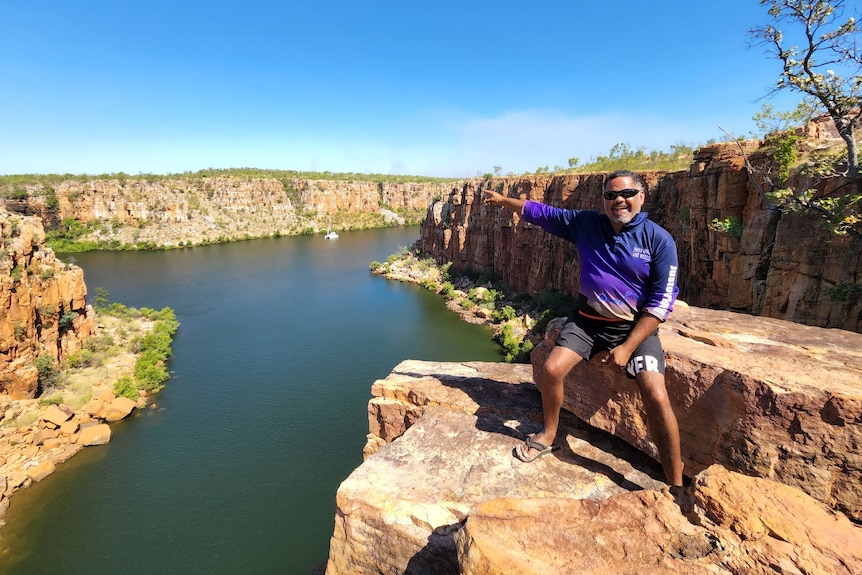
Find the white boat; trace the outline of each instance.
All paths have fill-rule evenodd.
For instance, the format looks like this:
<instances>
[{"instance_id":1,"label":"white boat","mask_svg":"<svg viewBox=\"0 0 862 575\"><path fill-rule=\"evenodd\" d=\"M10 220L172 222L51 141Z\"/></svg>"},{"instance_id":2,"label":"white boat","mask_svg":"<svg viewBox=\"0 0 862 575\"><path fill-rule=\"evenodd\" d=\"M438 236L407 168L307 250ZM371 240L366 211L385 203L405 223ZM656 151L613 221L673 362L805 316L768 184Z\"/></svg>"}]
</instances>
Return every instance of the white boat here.
<instances>
[{"instance_id":1,"label":"white boat","mask_svg":"<svg viewBox=\"0 0 862 575\"><path fill-rule=\"evenodd\" d=\"M339 234L332 230L331 227L331 215L329 219L328 230L324 238L328 240L333 239L337 239L339 236Z\"/></svg>"}]
</instances>

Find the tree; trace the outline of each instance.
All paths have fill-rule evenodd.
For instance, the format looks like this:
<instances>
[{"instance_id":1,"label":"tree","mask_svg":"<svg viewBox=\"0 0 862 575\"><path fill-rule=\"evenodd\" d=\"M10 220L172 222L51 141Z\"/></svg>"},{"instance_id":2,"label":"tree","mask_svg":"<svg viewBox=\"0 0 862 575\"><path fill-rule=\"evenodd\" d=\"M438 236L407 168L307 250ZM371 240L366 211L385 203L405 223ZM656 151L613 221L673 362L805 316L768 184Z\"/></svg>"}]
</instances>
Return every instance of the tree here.
<instances>
[{"instance_id":1,"label":"tree","mask_svg":"<svg viewBox=\"0 0 862 575\"><path fill-rule=\"evenodd\" d=\"M807 184L797 189L772 189L768 192L775 205L792 210L803 210L823 217L833 232L860 235L858 227L862 220L862 185L855 132L862 115L862 50L857 44L860 30L853 15L844 20L845 0L760 0L760 4L769 6L768 12L774 23L750 29L749 34L782 64L782 71L772 94L786 89L803 94L800 110L806 107L824 110L832 120L846 148L845 166L839 168L837 163L819 165L808 171L815 176L841 175L849 179L851 190L844 187L831 197L817 197ZM783 129L774 139L774 152L778 163L777 182L767 177L768 182L778 188L785 184L791 166L796 160L796 142L799 138L791 129ZM767 120L773 111L765 108L762 116L754 120ZM778 26L787 26L792 34L787 35ZM791 38L800 40L797 45Z\"/></svg>"},{"instance_id":2,"label":"tree","mask_svg":"<svg viewBox=\"0 0 862 575\"><path fill-rule=\"evenodd\" d=\"M856 124L862 116L862 56L856 42L859 31L856 19L852 16L842 23L845 0L760 0L761 5L769 5L768 13L776 23L754 28L748 33L767 48L767 52L782 62L783 70L773 92L789 89L800 92L820 103L832 119L840 136L847 147L847 175L862 190L855 133ZM801 47L797 45L788 46L784 31L776 27L783 24L802 28Z\"/></svg>"}]
</instances>

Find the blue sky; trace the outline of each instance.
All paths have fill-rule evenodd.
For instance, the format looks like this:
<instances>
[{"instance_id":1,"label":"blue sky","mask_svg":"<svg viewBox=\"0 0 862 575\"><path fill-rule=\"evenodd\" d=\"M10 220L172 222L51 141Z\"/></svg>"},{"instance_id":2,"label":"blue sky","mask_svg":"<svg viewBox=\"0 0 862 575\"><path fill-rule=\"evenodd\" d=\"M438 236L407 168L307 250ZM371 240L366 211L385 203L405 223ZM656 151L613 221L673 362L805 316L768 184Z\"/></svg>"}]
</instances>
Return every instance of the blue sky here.
<instances>
[{"instance_id":1,"label":"blue sky","mask_svg":"<svg viewBox=\"0 0 862 575\"><path fill-rule=\"evenodd\" d=\"M750 42L747 30L770 21L759 0L683 1L532 2L445 0L432 2L319 0L312 2L255 0L235 1L0 0L0 174L45 173L167 173L233 167L465 177L493 171L494 165L516 174L606 154L615 143L666 151L674 144L698 145L724 136L718 125L741 136L756 129L751 118L767 100L782 109L792 109L799 97L789 95L763 100L778 78L779 64Z\"/></svg>"}]
</instances>

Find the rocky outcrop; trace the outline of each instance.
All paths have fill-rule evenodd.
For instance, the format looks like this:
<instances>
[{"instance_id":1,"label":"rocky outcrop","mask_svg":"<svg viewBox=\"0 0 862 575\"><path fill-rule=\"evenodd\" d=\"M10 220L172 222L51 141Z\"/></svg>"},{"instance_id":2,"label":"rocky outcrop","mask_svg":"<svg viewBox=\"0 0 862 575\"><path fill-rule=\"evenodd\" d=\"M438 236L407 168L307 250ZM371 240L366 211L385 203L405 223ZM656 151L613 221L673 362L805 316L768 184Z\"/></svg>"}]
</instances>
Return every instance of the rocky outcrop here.
<instances>
[{"instance_id":1,"label":"rocky outcrop","mask_svg":"<svg viewBox=\"0 0 862 575\"><path fill-rule=\"evenodd\" d=\"M380 215L379 225L385 225L399 209L422 213L433 200L448 196L452 184L440 183L409 183L285 178L220 177L178 178L146 178L101 179L89 181L67 180L51 186L39 183L19 186L18 194L13 194L12 186L0 187L4 195L27 198L7 201L7 206L17 212L39 215L50 229L55 229L70 219L92 227L86 238L107 245L181 246L232 240L297 234L326 229L328 215L342 213L364 214L375 213Z\"/></svg>"},{"instance_id":2,"label":"rocky outcrop","mask_svg":"<svg viewBox=\"0 0 862 575\"><path fill-rule=\"evenodd\" d=\"M690 477L716 463L746 474L768 478L791 485L862 523L862 371L862 335L842 330L831 330L715 310L681 306L661 328L660 335L667 356L667 389L679 420L685 473ZM612 433L657 458L657 451L649 436L645 413L635 383L602 365L582 361L566 378L564 407L591 425ZM553 323L545 340L533 350L533 369L539 369L556 336Z\"/></svg>"},{"instance_id":3,"label":"rocky outcrop","mask_svg":"<svg viewBox=\"0 0 862 575\"><path fill-rule=\"evenodd\" d=\"M114 381L101 381L94 389L98 394L81 409L74 409L63 404L41 405L38 399L14 399L0 394L0 492L0 519L6 511L15 492L43 479L56 470L58 466L78 453L85 447L103 445L111 441L112 431L107 422L117 421L129 415L139 404L127 398L115 396L110 389ZM143 397L139 405L144 404Z\"/></svg>"},{"instance_id":4,"label":"rocky outcrop","mask_svg":"<svg viewBox=\"0 0 862 575\"><path fill-rule=\"evenodd\" d=\"M340 485L336 497L337 513L326 573L458 573L453 534L475 504L501 497L555 497L600 500L633 489L659 489L661 471L655 462L618 439L587 426L569 414L563 414L564 446L554 455L528 466L512 457L512 448L528 433L538 431L538 392L530 382L530 366L495 363L439 363L407 360L399 364L386 379L375 382L369 409L370 434L366 452L369 458Z\"/></svg>"},{"instance_id":5,"label":"rocky outcrop","mask_svg":"<svg viewBox=\"0 0 862 575\"><path fill-rule=\"evenodd\" d=\"M670 231L677 243L680 262L679 284L682 298L695 306L732 310L824 327L836 327L857 332L862 331L862 300L857 291L862 284L862 240L852 235L840 236L824 231L817 220L768 208L748 178L744 158L736 143L713 144L698 150L689 172L643 172L648 191L644 208L654 220ZM419 248L423 254L453 264L454 270L492 271L514 290L530 294L551 290L575 293L579 276L576 250L569 244L521 221L517 214L482 203L482 188L490 187L506 195L535 200L572 209L601 210L600 194L603 174L574 174L570 175L509 177L467 181L443 200L432 205L422 227ZM738 224L729 233L716 230L711 224L714 219ZM833 179L820 183L819 194L841 183ZM756 143L748 142L748 152L754 152ZM842 285L853 293L841 294Z\"/></svg>"},{"instance_id":6,"label":"rocky outcrop","mask_svg":"<svg viewBox=\"0 0 862 575\"><path fill-rule=\"evenodd\" d=\"M686 473L694 481L685 493L673 495L663 488L661 469L656 460L636 391L616 369L589 365L568 379L558 450L528 465L512 457L513 447L541 427L541 404L530 366L487 363L438 363L407 360L372 386L366 461L340 485L327 573L612 573L857 573L862 565L862 529L847 517L860 521L860 380L862 336L844 331L806 327L771 319L681 306L661 331L668 356L668 386L681 426Z\"/></svg>"},{"instance_id":7,"label":"rocky outcrop","mask_svg":"<svg viewBox=\"0 0 862 575\"><path fill-rule=\"evenodd\" d=\"M646 490L617 495L600 502L582 500L538 498L528 499L502 498L481 503L472 509L463 526L456 534L460 571L463 575L575 573L590 575L659 573L700 575L707 574L852 574L862 572L862 530L799 491L772 481L748 477L714 465L698 475L691 489L691 519L682 514L677 502L667 494Z\"/></svg>"},{"instance_id":8,"label":"rocky outcrop","mask_svg":"<svg viewBox=\"0 0 862 575\"><path fill-rule=\"evenodd\" d=\"M38 390L38 357L49 367L55 367L62 358L81 349L84 341L94 332L94 318L92 310L86 303L86 288L81 268L62 263L44 243L44 231L39 218L15 215L0 209L0 393L8 394L12 399L34 397Z\"/></svg>"}]
</instances>

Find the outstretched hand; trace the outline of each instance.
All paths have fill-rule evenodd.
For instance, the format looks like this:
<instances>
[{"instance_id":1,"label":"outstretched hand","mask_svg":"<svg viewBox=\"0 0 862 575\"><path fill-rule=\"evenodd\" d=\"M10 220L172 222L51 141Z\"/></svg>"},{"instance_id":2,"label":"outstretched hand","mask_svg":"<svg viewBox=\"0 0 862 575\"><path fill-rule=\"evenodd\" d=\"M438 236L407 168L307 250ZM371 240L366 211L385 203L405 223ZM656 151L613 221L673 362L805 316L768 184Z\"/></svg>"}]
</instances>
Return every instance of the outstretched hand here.
<instances>
[{"instance_id":1,"label":"outstretched hand","mask_svg":"<svg viewBox=\"0 0 862 575\"><path fill-rule=\"evenodd\" d=\"M485 195L484 200L485 204L502 205L505 198L502 194L490 189L482 190Z\"/></svg>"},{"instance_id":2,"label":"outstretched hand","mask_svg":"<svg viewBox=\"0 0 862 575\"><path fill-rule=\"evenodd\" d=\"M518 198L507 197L493 190L487 189L481 191L485 194L485 204L496 205L502 206L513 211L520 211L525 203L525 200Z\"/></svg>"}]
</instances>

